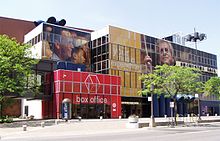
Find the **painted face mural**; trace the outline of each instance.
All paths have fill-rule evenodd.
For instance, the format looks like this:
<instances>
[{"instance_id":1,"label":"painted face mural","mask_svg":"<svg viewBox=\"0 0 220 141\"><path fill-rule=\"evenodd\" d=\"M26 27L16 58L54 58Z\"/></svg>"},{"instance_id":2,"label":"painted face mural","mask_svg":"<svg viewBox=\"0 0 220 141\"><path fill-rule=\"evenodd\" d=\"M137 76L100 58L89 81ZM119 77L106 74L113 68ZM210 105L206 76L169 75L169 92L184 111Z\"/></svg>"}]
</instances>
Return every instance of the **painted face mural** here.
<instances>
[{"instance_id":1,"label":"painted face mural","mask_svg":"<svg viewBox=\"0 0 220 141\"><path fill-rule=\"evenodd\" d=\"M44 23L43 39L42 58L46 59L50 59L58 61L58 60L63 61L69 61L75 64L83 64L87 66L89 66L90 60L90 51L88 42L90 41L90 33L85 32L77 30L65 28L53 25L45 24Z\"/></svg>"},{"instance_id":2,"label":"painted face mural","mask_svg":"<svg viewBox=\"0 0 220 141\"><path fill-rule=\"evenodd\" d=\"M159 63L160 65L165 64L170 65L174 65L174 61L175 63L173 53L173 49L172 45L168 42L163 40L158 40L157 46L158 46L159 59Z\"/></svg>"}]
</instances>

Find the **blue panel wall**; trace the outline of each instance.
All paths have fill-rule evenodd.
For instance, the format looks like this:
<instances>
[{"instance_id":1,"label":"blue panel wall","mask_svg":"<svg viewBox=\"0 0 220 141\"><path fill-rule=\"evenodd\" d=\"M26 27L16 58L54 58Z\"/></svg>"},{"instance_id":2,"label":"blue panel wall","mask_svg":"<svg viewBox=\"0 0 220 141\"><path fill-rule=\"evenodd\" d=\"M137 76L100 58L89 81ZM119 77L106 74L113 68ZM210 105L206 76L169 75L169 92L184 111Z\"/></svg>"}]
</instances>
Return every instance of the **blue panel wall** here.
<instances>
[{"instance_id":1,"label":"blue panel wall","mask_svg":"<svg viewBox=\"0 0 220 141\"><path fill-rule=\"evenodd\" d=\"M178 102L177 105L177 113L181 116L183 116L184 115L183 110L183 102Z\"/></svg>"},{"instance_id":2,"label":"blue panel wall","mask_svg":"<svg viewBox=\"0 0 220 141\"><path fill-rule=\"evenodd\" d=\"M165 107L166 109L165 104L165 99L164 95L160 95L160 101L159 105L160 105L159 109L159 113L160 117L164 117L165 113Z\"/></svg>"},{"instance_id":3,"label":"blue panel wall","mask_svg":"<svg viewBox=\"0 0 220 141\"><path fill-rule=\"evenodd\" d=\"M60 61L58 62L57 63L57 69L61 69L70 70L78 71L78 69L79 67L81 71L85 71L86 70L86 66L81 64L74 64L70 62Z\"/></svg>"},{"instance_id":4,"label":"blue panel wall","mask_svg":"<svg viewBox=\"0 0 220 141\"><path fill-rule=\"evenodd\" d=\"M59 61L61 62L57 62L57 69L66 69L66 62L65 62Z\"/></svg>"},{"instance_id":5,"label":"blue panel wall","mask_svg":"<svg viewBox=\"0 0 220 141\"><path fill-rule=\"evenodd\" d=\"M165 98L165 106L166 108L165 113L167 116L171 116L171 112L170 105L171 99L169 98Z\"/></svg>"},{"instance_id":6,"label":"blue panel wall","mask_svg":"<svg viewBox=\"0 0 220 141\"><path fill-rule=\"evenodd\" d=\"M154 109L154 115L155 117L159 117L159 103L157 98L157 94L155 94L153 95Z\"/></svg>"},{"instance_id":7,"label":"blue panel wall","mask_svg":"<svg viewBox=\"0 0 220 141\"><path fill-rule=\"evenodd\" d=\"M184 116L187 116L188 112L188 105L185 101L183 104L183 110Z\"/></svg>"}]
</instances>

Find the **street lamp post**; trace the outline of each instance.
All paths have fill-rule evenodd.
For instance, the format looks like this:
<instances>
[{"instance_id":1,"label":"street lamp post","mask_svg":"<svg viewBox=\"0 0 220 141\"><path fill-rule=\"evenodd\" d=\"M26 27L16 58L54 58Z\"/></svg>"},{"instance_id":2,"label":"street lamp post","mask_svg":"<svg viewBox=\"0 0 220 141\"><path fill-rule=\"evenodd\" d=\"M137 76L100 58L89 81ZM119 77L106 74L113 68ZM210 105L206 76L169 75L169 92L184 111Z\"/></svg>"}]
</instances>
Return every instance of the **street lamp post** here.
<instances>
[{"instance_id":1,"label":"street lamp post","mask_svg":"<svg viewBox=\"0 0 220 141\"><path fill-rule=\"evenodd\" d=\"M186 41L193 42L195 42L196 55L195 60L195 64L198 65L198 55L197 42L198 40L201 41L205 40L207 38L206 34L197 32L196 31L195 27L194 29L194 33L193 34L189 34L185 37L186 39Z\"/></svg>"},{"instance_id":2,"label":"street lamp post","mask_svg":"<svg viewBox=\"0 0 220 141\"><path fill-rule=\"evenodd\" d=\"M200 102L199 95L197 94L195 94L195 97L198 101L197 105L198 103L198 121L202 120L201 119L200 108Z\"/></svg>"},{"instance_id":3,"label":"street lamp post","mask_svg":"<svg viewBox=\"0 0 220 141\"><path fill-rule=\"evenodd\" d=\"M207 38L206 34L197 32L196 31L194 27L194 33L192 34L188 34L186 37L186 41L193 42L195 42L195 46L196 52L195 59L196 69L198 66L198 55L197 42L198 40L201 41L205 40ZM196 94L195 93L195 98L196 96L197 95L198 103L198 120L201 120L200 111L200 100L198 94Z\"/></svg>"},{"instance_id":4,"label":"street lamp post","mask_svg":"<svg viewBox=\"0 0 220 141\"><path fill-rule=\"evenodd\" d=\"M151 95L151 115L149 125L149 127L156 127L154 115L154 108L153 95L154 86L152 83L150 87Z\"/></svg>"}]
</instances>

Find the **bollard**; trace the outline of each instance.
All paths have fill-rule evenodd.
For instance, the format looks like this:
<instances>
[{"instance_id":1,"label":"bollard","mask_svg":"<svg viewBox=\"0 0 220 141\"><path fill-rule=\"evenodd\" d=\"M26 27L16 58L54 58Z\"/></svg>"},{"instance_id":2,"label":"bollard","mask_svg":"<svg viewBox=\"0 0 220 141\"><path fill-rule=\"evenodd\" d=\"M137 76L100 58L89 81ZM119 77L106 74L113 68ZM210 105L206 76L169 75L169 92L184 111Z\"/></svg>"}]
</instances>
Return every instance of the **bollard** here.
<instances>
[{"instance_id":1,"label":"bollard","mask_svg":"<svg viewBox=\"0 0 220 141\"><path fill-rule=\"evenodd\" d=\"M187 114L187 123L190 124L190 114Z\"/></svg>"},{"instance_id":2,"label":"bollard","mask_svg":"<svg viewBox=\"0 0 220 141\"><path fill-rule=\"evenodd\" d=\"M23 131L27 131L27 125L23 125L22 128L23 126Z\"/></svg>"},{"instance_id":3,"label":"bollard","mask_svg":"<svg viewBox=\"0 0 220 141\"><path fill-rule=\"evenodd\" d=\"M121 119L121 116L119 116L119 119Z\"/></svg>"},{"instance_id":4,"label":"bollard","mask_svg":"<svg viewBox=\"0 0 220 141\"><path fill-rule=\"evenodd\" d=\"M56 120L55 121L55 125L58 125L58 122L60 121Z\"/></svg>"},{"instance_id":5,"label":"bollard","mask_svg":"<svg viewBox=\"0 0 220 141\"><path fill-rule=\"evenodd\" d=\"M100 116L100 120L104 119L103 118L103 116Z\"/></svg>"},{"instance_id":6,"label":"bollard","mask_svg":"<svg viewBox=\"0 0 220 141\"><path fill-rule=\"evenodd\" d=\"M164 115L165 120L167 117L167 115Z\"/></svg>"},{"instance_id":7,"label":"bollard","mask_svg":"<svg viewBox=\"0 0 220 141\"><path fill-rule=\"evenodd\" d=\"M218 114L215 114L215 116L218 116Z\"/></svg>"},{"instance_id":8,"label":"bollard","mask_svg":"<svg viewBox=\"0 0 220 141\"><path fill-rule=\"evenodd\" d=\"M80 122L82 118L80 117L78 117L78 119Z\"/></svg>"},{"instance_id":9,"label":"bollard","mask_svg":"<svg viewBox=\"0 0 220 141\"><path fill-rule=\"evenodd\" d=\"M209 116L209 114L206 115Z\"/></svg>"},{"instance_id":10,"label":"bollard","mask_svg":"<svg viewBox=\"0 0 220 141\"><path fill-rule=\"evenodd\" d=\"M45 126L45 122L41 122L41 127L44 128Z\"/></svg>"}]
</instances>

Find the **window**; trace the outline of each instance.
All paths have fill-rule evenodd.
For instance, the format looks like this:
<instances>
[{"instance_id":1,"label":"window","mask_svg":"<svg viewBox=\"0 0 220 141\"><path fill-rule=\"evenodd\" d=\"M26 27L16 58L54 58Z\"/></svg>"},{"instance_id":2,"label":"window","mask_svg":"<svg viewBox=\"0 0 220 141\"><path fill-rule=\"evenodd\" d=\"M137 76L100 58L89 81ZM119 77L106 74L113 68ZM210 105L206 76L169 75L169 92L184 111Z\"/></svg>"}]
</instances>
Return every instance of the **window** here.
<instances>
[{"instance_id":1,"label":"window","mask_svg":"<svg viewBox=\"0 0 220 141\"><path fill-rule=\"evenodd\" d=\"M105 54L107 50L106 49L106 45L102 45L101 49L103 50L101 51L103 55L104 52Z\"/></svg>"},{"instance_id":2,"label":"window","mask_svg":"<svg viewBox=\"0 0 220 141\"><path fill-rule=\"evenodd\" d=\"M94 40L92 41L93 47L94 47L98 46L96 44L96 40Z\"/></svg>"},{"instance_id":3,"label":"window","mask_svg":"<svg viewBox=\"0 0 220 141\"><path fill-rule=\"evenodd\" d=\"M101 44L101 38L98 38L98 46L102 45Z\"/></svg>"},{"instance_id":4,"label":"window","mask_svg":"<svg viewBox=\"0 0 220 141\"><path fill-rule=\"evenodd\" d=\"M97 47L98 53L97 51L97 55L100 55L101 53L101 47Z\"/></svg>"}]
</instances>

